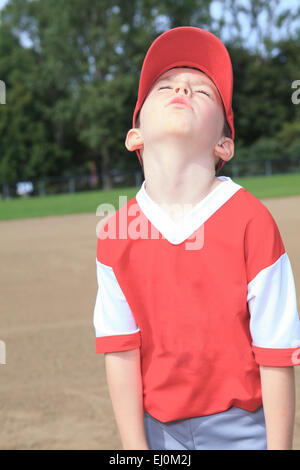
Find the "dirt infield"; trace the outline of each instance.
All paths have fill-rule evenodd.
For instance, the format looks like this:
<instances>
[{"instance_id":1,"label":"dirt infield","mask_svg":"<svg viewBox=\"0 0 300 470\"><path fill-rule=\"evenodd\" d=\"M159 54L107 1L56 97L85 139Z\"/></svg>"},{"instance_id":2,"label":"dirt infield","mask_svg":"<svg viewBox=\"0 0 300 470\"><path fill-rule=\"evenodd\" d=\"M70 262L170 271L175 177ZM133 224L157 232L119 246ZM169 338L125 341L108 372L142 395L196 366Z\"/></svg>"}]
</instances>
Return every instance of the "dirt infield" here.
<instances>
[{"instance_id":1,"label":"dirt infield","mask_svg":"<svg viewBox=\"0 0 300 470\"><path fill-rule=\"evenodd\" d=\"M0 254L1 264L0 279L1 293L0 316L0 339L6 344L6 365L0 365L0 409L1 415L0 438L0 449L122 449L105 380L104 357L96 354L92 319L97 289L95 257L96 253L96 226L100 219L93 214L85 214L9 221L0 223ZM299 310L300 282L300 255L299 244L300 222L300 197L290 197L282 199L266 199L262 201L272 213L280 229L284 244L290 258L295 278ZM294 443L294 449L300 449L300 367L296 367L297 391L297 408Z\"/></svg>"}]
</instances>

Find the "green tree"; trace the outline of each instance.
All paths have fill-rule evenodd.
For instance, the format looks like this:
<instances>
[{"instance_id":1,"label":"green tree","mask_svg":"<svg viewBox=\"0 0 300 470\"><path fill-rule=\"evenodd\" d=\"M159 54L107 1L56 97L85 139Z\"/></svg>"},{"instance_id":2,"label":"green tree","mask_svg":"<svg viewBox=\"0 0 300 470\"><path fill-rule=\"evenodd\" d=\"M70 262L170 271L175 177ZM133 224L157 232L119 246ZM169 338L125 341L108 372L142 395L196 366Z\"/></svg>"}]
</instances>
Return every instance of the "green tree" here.
<instances>
[{"instance_id":1,"label":"green tree","mask_svg":"<svg viewBox=\"0 0 300 470\"><path fill-rule=\"evenodd\" d=\"M277 10L278 1L256 0L246 7L241 0L224 0L222 14L218 20L212 16L213 4L212 0L163 0L158 3L153 0L100 0L96 2L79 0L11 0L0 14L0 70L7 87L7 105L1 106L0 133L0 179L31 177L76 173L88 169L91 162L95 162L102 175L104 188L112 187L111 168L140 168L136 153L127 151L124 144L126 134L132 123L132 116L137 97L139 74L146 51L154 39L166 29L184 25L200 26L212 31L222 39L227 27L231 33L228 47L232 57L235 78L233 102L237 140L247 147L262 137L274 138L284 124L296 120L300 108L291 104L291 81L299 78L299 37L288 37L281 41L274 41L273 28L294 24L292 16L287 10L281 18ZM263 34L264 41L269 39L274 42L266 42L266 52L262 53L260 49L248 51L243 33L241 13L247 16L254 32L261 27L259 18L266 11L273 27ZM24 45L21 40L25 36L29 44Z\"/></svg>"}]
</instances>

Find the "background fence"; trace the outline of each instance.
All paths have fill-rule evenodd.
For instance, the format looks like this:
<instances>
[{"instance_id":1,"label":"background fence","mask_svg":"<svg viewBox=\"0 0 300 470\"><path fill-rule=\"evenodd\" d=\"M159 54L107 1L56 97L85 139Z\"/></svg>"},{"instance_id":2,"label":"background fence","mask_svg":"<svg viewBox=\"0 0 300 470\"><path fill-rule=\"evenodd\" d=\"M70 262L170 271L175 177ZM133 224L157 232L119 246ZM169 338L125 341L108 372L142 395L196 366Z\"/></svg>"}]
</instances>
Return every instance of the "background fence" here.
<instances>
[{"instance_id":1,"label":"background fence","mask_svg":"<svg viewBox=\"0 0 300 470\"><path fill-rule=\"evenodd\" d=\"M73 193L82 191L99 190L103 190L103 179L100 172L95 174L85 174L68 177L51 177L35 180L19 182L7 182L0 184L0 198L3 199L33 196L43 196L56 194ZM274 174L293 173L300 172L300 161L292 163L287 161L257 160L253 160L228 162L218 174L228 176L235 178L246 176L271 176ZM111 170L111 180L114 188L121 187L140 187L143 181L144 176L141 170L129 171Z\"/></svg>"}]
</instances>

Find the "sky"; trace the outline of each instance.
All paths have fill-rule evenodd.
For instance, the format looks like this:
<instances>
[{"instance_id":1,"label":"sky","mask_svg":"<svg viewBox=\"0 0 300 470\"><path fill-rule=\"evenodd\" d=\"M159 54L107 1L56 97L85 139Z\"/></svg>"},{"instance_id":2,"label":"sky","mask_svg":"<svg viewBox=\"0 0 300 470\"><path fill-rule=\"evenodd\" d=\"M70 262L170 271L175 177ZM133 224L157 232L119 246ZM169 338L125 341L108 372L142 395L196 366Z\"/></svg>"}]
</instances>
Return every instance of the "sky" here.
<instances>
[{"instance_id":1,"label":"sky","mask_svg":"<svg viewBox=\"0 0 300 470\"><path fill-rule=\"evenodd\" d=\"M254 31L251 31L251 27L249 22L246 18L242 16L240 20L243 26L243 38L245 39L245 43L249 48L256 47L261 51L264 49L258 46L258 38ZM295 11L299 8L299 0L281 0L278 9L278 14L288 9L292 12ZM215 0L212 5L211 12L213 17L217 19L221 17L224 12L224 4L222 0ZM273 39L277 40L283 37L286 37L286 31L284 27L280 30L276 30ZM267 30L268 25L266 16L261 15L259 19L259 24L262 26L262 30ZM223 35L221 39L225 42L230 40L230 29L228 28L223 31ZM246 7L252 0L242 0L241 3L245 4ZM230 19L234 20L235 19L230 17L230 10L225 13L230 21ZM300 18L297 23L299 28L300 22ZM289 31L290 34L294 31Z\"/></svg>"}]
</instances>

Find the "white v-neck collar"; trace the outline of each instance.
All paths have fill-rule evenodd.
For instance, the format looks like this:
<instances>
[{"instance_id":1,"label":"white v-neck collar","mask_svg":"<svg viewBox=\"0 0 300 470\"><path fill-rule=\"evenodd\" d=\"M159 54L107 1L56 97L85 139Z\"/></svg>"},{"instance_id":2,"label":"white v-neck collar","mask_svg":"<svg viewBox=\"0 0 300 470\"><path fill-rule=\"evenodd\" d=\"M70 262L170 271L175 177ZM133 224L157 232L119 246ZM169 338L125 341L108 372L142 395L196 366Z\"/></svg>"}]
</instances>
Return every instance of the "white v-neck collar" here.
<instances>
[{"instance_id":1,"label":"white v-neck collar","mask_svg":"<svg viewBox=\"0 0 300 470\"><path fill-rule=\"evenodd\" d=\"M147 193L145 187L145 179L143 182L140 189L136 195L136 199L143 213L156 229L172 244L180 244L190 237L208 218L237 192L242 187L236 183L229 177L223 176L218 177L222 182L203 199L197 204L180 220L175 222L158 204L153 201Z\"/></svg>"}]
</instances>

